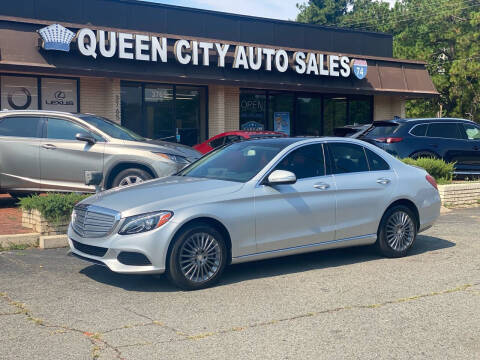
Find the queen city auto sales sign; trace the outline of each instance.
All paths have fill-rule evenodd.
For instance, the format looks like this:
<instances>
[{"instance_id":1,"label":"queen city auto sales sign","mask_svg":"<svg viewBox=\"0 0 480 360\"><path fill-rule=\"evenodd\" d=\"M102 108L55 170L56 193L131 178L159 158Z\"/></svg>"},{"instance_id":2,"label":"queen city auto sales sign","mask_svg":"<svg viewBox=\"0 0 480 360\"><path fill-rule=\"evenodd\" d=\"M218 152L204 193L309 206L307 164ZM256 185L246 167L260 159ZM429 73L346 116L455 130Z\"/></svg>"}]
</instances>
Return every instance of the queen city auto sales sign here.
<instances>
[{"instance_id":1,"label":"queen city auto sales sign","mask_svg":"<svg viewBox=\"0 0 480 360\"><path fill-rule=\"evenodd\" d=\"M222 43L179 39L174 42L173 54L176 61L182 65L210 66L212 60L216 60L217 67L225 68L227 52L234 50L232 67L235 69L277 71L282 73L287 71L290 67L298 74L316 75L348 78L352 73L359 79L364 79L367 73L367 64L366 60L351 59L346 56L297 51L289 55L286 50L251 46L237 45ZM43 39L43 48L49 50L70 51L70 42L76 38L77 49L83 55L96 59L99 55L106 58L114 58L167 63L168 57L167 37L160 37L138 34L100 30L94 31L88 28L80 29L76 34L58 24L53 24L38 31Z\"/></svg>"}]
</instances>

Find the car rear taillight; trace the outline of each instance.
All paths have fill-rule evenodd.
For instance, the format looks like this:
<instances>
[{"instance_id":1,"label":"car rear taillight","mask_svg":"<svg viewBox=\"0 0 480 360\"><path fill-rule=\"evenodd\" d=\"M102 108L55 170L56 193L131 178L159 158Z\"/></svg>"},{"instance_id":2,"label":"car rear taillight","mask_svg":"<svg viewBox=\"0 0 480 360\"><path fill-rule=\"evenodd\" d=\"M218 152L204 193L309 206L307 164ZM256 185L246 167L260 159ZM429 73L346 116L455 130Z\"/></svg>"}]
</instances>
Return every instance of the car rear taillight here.
<instances>
[{"instance_id":1,"label":"car rear taillight","mask_svg":"<svg viewBox=\"0 0 480 360\"><path fill-rule=\"evenodd\" d=\"M386 143L395 143L400 142L404 139L400 137L383 137L381 138L377 138L373 139L377 142Z\"/></svg>"},{"instance_id":2,"label":"car rear taillight","mask_svg":"<svg viewBox=\"0 0 480 360\"><path fill-rule=\"evenodd\" d=\"M438 188L435 178L428 174L426 176L426 180L436 189L438 190Z\"/></svg>"}]
</instances>

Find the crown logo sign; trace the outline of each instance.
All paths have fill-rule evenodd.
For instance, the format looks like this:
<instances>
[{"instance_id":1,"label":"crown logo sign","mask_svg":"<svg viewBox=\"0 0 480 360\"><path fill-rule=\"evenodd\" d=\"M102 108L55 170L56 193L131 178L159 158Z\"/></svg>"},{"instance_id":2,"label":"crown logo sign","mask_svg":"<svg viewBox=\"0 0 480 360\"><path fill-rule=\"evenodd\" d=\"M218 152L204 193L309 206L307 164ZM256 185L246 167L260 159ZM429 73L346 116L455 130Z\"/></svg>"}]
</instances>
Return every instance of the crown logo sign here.
<instances>
[{"instance_id":1,"label":"crown logo sign","mask_svg":"<svg viewBox=\"0 0 480 360\"><path fill-rule=\"evenodd\" d=\"M61 25L57 24L53 24L39 30L38 31L43 40L43 48L46 50L57 50L62 51L69 52L70 48L70 44L75 35L75 33L69 30Z\"/></svg>"}]
</instances>

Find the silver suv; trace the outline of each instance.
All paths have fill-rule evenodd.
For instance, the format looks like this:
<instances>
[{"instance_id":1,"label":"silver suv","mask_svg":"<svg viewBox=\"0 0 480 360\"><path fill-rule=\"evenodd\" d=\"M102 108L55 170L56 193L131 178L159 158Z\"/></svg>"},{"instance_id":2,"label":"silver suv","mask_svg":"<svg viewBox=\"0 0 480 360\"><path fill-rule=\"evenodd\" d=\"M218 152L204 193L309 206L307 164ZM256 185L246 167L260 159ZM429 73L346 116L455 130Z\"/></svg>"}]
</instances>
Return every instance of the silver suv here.
<instances>
[{"instance_id":1,"label":"silver suv","mask_svg":"<svg viewBox=\"0 0 480 360\"><path fill-rule=\"evenodd\" d=\"M183 145L144 138L121 126L107 119L90 114L71 113L47 111L0 111L0 192L7 192L17 197L30 192L43 191L70 191L93 192L95 187L85 185L85 172L103 172L103 182L100 186L105 189L142 182L150 178L167 176L175 173L201 156L196 150Z\"/></svg>"}]
</instances>

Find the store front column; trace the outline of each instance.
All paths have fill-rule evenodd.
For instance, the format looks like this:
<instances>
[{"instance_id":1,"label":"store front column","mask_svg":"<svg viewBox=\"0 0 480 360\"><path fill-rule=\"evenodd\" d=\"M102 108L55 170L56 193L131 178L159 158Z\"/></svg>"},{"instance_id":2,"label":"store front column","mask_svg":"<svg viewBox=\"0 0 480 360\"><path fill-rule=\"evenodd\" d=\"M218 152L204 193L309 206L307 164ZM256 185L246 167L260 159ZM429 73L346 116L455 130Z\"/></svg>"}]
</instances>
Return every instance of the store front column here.
<instances>
[{"instance_id":1,"label":"store front column","mask_svg":"<svg viewBox=\"0 0 480 360\"><path fill-rule=\"evenodd\" d=\"M209 130L209 138L225 131L238 130L239 128L239 88L235 87L219 85L210 85L208 91L209 99L208 103L209 120L208 124Z\"/></svg>"},{"instance_id":2,"label":"store front column","mask_svg":"<svg viewBox=\"0 0 480 360\"><path fill-rule=\"evenodd\" d=\"M398 117L405 118L405 99L399 97L389 96L378 96L374 96L374 121L392 119L396 116Z\"/></svg>"},{"instance_id":3,"label":"store front column","mask_svg":"<svg viewBox=\"0 0 480 360\"><path fill-rule=\"evenodd\" d=\"M80 111L84 113L91 113L108 118L120 124L121 122L120 99L120 79L90 78L82 77L80 80Z\"/></svg>"}]
</instances>

